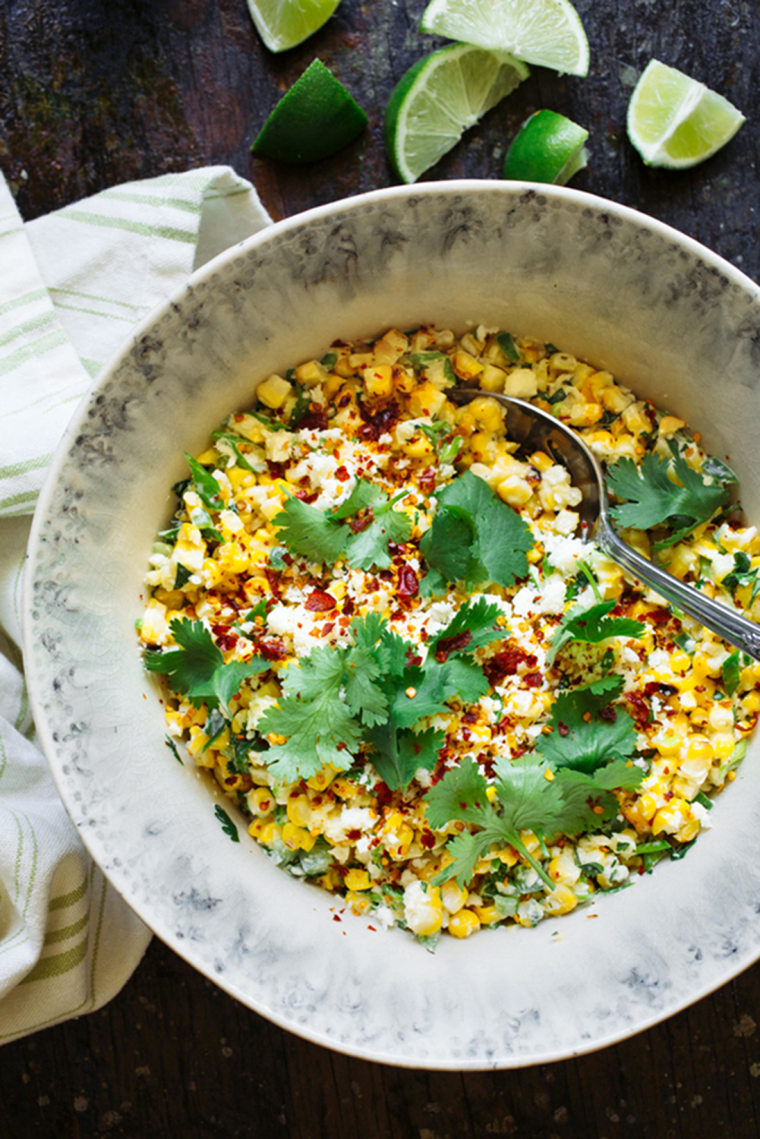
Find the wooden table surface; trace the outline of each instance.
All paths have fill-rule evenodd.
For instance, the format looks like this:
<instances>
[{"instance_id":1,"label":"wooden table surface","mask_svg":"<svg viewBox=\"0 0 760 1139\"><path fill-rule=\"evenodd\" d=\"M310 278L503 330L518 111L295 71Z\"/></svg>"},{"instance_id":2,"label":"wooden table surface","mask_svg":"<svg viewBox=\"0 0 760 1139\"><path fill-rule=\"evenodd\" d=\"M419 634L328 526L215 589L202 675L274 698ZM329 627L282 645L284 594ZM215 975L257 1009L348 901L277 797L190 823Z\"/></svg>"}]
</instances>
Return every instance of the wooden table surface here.
<instances>
[{"instance_id":1,"label":"wooden table surface","mask_svg":"<svg viewBox=\"0 0 760 1139\"><path fill-rule=\"evenodd\" d=\"M0 1139L30 1136L237 1136L348 1139L382 1136L436 1139L485 1136L692 1139L760 1136L760 964L666 1023L602 1052L541 1067L493 1073L438 1073L386 1067L332 1053L280 1030L228 997L156 940L122 993L102 1011L6 1046L0 1052ZM27 220L117 182L210 163L228 163L253 182L274 217L394 182L383 151L383 110L392 86L412 61L442 43L417 32L425 0L344 0L329 24L304 44L280 56L264 50L242 0L0 0L0 164ZM760 276L756 215L760 120L755 93L760 13L748 0L669 0L577 0L593 52L589 77L580 80L539 69L430 173L430 178L498 177L505 145L527 114L543 105L565 113L591 130L589 166L573 180L576 187L636 207L692 235L757 280ZM749 120L725 150L695 170L678 173L646 169L625 138L625 108L636 76L653 55L708 83L743 109ZM280 94L317 54L349 88L371 117L367 133L338 155L308 168L288 168L251 157L250 144Z\"/></svg>"}]
</instances>

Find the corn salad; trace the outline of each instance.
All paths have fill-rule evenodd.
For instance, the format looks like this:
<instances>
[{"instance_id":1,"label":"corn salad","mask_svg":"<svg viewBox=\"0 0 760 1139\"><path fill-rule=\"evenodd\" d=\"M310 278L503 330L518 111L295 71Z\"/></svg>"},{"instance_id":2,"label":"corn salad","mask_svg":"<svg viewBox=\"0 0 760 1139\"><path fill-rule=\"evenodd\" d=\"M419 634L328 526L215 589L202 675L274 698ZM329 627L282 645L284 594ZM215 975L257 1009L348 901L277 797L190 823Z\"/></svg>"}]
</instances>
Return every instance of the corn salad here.
<instances>
[{"instance_id":1,"label":"corn salad","mask_svg":"<svg viewBox=\"0 0 760 1139\"><path fill-rule=\"evenodd\" d=\"M277 864L333 893L374 928L401 925L431 946L443 930L459 939L506 922L527 926L570 911L602 892L625 887L662 857L680 856L710 822L712 795L733 778L760 709L760 666L641 586L577 532L580 493L549 453L522 454L508 436L503 408L488 396L497 391L532 401L576 428L604 464L681 461L711 488L716 470L681 420L637 398L611 375L549 345L478 326L464 334L426 327L356 343L335 343L326 354L259 383L252 408L229 416L178 486L176 515L153 547L139 632L148 667L164 676L167 742L211 774L231 799L230 808ZM623 530L630 543L703 591L760 619L760 535L724 507L687 528L678 522ZM511 776L529 779L535 801L556 806L520 816ZM463 406L448 398L455 385L479 388L482 394ZM517 551L493 553L494 531L503 525ZM583 821L566 833L561 824L575 795Z\"/></svg>"}]
</instances>

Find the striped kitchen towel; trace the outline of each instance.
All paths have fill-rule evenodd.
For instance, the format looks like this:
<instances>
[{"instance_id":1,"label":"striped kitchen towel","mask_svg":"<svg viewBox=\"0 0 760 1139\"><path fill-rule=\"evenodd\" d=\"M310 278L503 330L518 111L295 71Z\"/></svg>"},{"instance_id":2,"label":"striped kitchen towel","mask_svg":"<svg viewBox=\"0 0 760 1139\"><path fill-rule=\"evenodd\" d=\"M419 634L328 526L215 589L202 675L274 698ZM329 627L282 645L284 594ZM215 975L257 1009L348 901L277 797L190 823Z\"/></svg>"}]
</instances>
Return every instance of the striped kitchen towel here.
<instances>
[{"instance_id":1,"label":"striped kitchen towel","mask_svg":"<svg viewBox=\"0 0 760 1139\"><path fill-rule=\"evenodd\" d=\"M90 861L58 797L44 759L36 745L23 676L20 619L21 572L32 513L55 447L74 409L99 369L128 337L131 329L210 257L270 223L252 186L226 167L209 167L118 186L24 225L7 184L0 174L0 641L0 1044L100 1007L119 991L142 957L151 935Z\"/></svg>"}]
</instances>

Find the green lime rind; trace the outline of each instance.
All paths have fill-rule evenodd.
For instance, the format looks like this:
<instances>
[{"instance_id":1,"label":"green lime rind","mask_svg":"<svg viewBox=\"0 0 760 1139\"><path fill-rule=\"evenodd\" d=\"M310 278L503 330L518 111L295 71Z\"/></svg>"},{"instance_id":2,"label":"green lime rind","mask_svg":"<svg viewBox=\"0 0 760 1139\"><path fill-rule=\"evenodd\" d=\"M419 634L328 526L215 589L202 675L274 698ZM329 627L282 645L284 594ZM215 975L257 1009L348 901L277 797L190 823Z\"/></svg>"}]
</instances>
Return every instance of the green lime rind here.
<instances>
[{"instance_id":1,"label":"green lime rind","mask_svg":"<svg viewBox=\"0 0 760 1139\"><path fill-rule=\"evenodd\" d=\"M354 140L367 127L368 117L350 93L319 59L315 59L275 106L252 145L253 152L286 163L299 165L317 161L333 154Z\"/></svg>"},{"instance_id":2,"label":"green lime rind","mask_svg":"<svg viewBox=\"0 0 760 1139\"><path fill-rule=\"evenodd\" d=\"M563 185L587 163L585 144L590 132L563 115L548 109L541 109L527 119L512 142L506 154L502 174L505 179L558 184Z\"/></svg>"},{"instance_id":3,"label":"green lime rind","mask_svg":"<svg viewBox=\"0 0 760 1139\"><path fill-rule=\"evenodd\" d=\"M492 108L515 89L530 74L527 65L504 53L490 51L467 44L452 44L420 59L402 76L391 93L385 116L385 139L389 162L396 176L403 182L412 183L434 165L457 144L466 130L473 126Z\"/></svg>"},{"instance_id":4,"label":"green lime rind","mask_svg":"<svg viewBox=\"0 0 760 1139\"><path fill-rule=\"evenodd\" d=\"M274 0L248 0L248 9L256 29L267 48L275 54L299 45L323 26L339 6L340 0Z\"/></svg>"},{"instance_id":5,"label":"green lime rind","mask_svg":"<svg viewBox=\"0 0 760 1139\"><path fill-rule=\"evenodd\" d=\"M629 101L626 124L628 138L648 166L685 170L703 162L727 144L745 121L745 115L723 96L674 68L652 58L640 77Z\"/></svg>"}]
</instances>

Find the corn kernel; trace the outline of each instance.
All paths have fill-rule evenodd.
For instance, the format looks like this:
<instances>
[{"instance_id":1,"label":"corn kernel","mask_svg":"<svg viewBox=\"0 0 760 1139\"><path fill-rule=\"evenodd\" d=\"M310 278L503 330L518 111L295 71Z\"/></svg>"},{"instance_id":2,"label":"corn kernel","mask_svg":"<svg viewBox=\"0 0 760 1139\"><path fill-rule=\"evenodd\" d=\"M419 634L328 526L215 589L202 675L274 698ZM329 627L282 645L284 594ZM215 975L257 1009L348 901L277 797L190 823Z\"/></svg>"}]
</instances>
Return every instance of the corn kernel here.
<instances>
[{"instance_id":1,"label":"corn kernel","mask_svg":"<svg viewBox=\"0 0 760 1139\"><path fill-rule=\"evenodd\" d=\"M352 868L347 871L345 879L346 890L360 892L370 889L371 881L368 872L363 869Z\"/></svg>"},{"instance_id":2,"label":"corn kernel","mask_svg":"<svg viewBox=\"0 0 760 1139\"><path fill-rule=\"evenodd\" d=\"M453 879L443 884L441 888L441 898L443 905L451 915L456 913L466 904L469 893L465 887L459 887L455 880Z\"/></svg>"},{"instance_id":3,"label":"corn kernel","mask_svg":"<svg viewBox=\"0 0 760 1139\"><path fill-rule=\"evenodd\" d=\"M448 930L451 935L459 939L467 938L479 930L481 923L479 917L473 910L467 909L462 909L451 916L448 926Z\"/></svg>"},{"instance_id":4,"label":"corn kernel","mask_svg":"<svg viewBox=\"0 0 760 1139\"><path fill-rule=\"evenodd\" d=\"M309 831L291 822L286 822L282 828L282 841L287 848L292 850L301 849L307 852L315 845L316 838L309 833Z\"/></svg>"},{"instance_id":5,"label":"corn kernel","mask_svg":"<svg viewBox=\"0 0 760 1139\"><path fill-rule=\"evenodd\" d=\"M256 390L256 396L259 401L272 410L276 410L282 407L286 400L293 392L292 385L281 376L274 374L259 384Z\"/></svg>"},{"instance_id":6,"label":"corn kernel","mask_svg":"<svg viewBox=\"0 0 760 1139\"><path fill-rule=\"evenodd\" d=\"M475 357L459 348L454 354L452 358L452 365L455 372L460 379L467 380L474 380L483 370L483 366Z\"/></svg>"}]
</instances>

